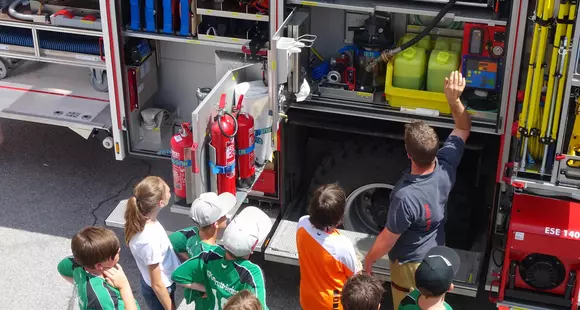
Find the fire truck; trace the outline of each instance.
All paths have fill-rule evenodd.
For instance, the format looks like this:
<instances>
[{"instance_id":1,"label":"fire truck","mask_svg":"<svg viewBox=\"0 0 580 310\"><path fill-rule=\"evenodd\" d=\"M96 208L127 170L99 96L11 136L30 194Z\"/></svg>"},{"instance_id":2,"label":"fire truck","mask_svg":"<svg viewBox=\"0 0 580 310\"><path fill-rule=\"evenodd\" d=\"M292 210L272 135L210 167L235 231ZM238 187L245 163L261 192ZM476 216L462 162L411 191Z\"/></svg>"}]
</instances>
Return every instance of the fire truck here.
<instances>
[{"instance_id":1,"label":"fire truck","mask_svg":"<svg viewBox=\"0 0 580 310\"><path fill-rule=\"evenodd\" d=\"M461 70L468 84L461 100L471 115L473 126L446 209L446 245L455 249L462 258L453 293L473 297L484 295L500 309L577 309L579 304L580 234L580 117L580 83L578 13L577 0L311 0L252 0L40 1L2 0L0 15L0 117L67 127L84 137L101 139L118 161L130 156L164 158L174 175L175 200L167 219L162 219L166 228L178 229L190 224L187 207L201 192L235 192L239 204L229 215L233 216L248 203L261 206L271 218L274 226L267 240L256 248L268 261L298 265L295 235L298 218L306 213L309 195L317 185L338 181L348 195L342 233L352 241L360 258L364 259L386 219L390 191L409 166L403 142L404 124L420 119L434 127L443 141L454 126L442 89L442 78L454 70ZM108 216L106 225L123 228L124 200ZM389 281L388 257L373 265L373 274Z\"/></svg>"}]
</instances>

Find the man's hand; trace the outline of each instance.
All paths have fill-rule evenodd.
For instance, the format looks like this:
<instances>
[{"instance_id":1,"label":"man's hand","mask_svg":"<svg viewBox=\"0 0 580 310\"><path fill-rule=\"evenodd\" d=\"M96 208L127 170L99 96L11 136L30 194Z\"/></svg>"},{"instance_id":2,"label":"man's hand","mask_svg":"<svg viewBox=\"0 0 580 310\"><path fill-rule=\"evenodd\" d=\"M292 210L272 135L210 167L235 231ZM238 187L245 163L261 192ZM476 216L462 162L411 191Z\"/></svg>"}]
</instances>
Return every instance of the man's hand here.
<instances>
[{"instance_id":1,"label":"man's hand","mask_svg":"<svg viewBox=\"0 0 580 310\"><path fill-rule=\"evenodd\" d=\"M366 258L364 262L364 267L363 272L368 275L372 275L372 266L374 262L368 262L368 261Z\"/></svg>"},{"instance_id":2,"label":"man's hand","mask_svg":"<svg viewBox=\"0 0 580 310\"><path fill-rule=\"evenodd\" d=\"M103 272L106 280L110 285L120 290L129 288L130 286L129 282L122 268L118 263L117 265Z\"/></svg>"},{"instance_id":3,"label":"man's hand","mask_svg":"<svg viewBox=\"0 0 580 310\"><path fill-rule=\"evenodd\" d=\"M459 71L453 71L448 78L445 78L444 88L444 92L451 110L455 125L455 127L451 134L459 137L465 142L470 134L471 128L471 119L460 99L461 94L465 88L466 83L465 79Z\"/></svg>"},{"instance_id":4,"label":"man's hand","mask_svg":"<svg viewBox=\"0 0 580 310\"><path fill-rule=\"evenodd\" d=\"M444 87L444 92L449 104L451 105L456 103L460 103L459 99L462 93L465 88L466 83L465 79L459 71L453 71L448 78L445 78Z\"/></svg>"}]
</instances>

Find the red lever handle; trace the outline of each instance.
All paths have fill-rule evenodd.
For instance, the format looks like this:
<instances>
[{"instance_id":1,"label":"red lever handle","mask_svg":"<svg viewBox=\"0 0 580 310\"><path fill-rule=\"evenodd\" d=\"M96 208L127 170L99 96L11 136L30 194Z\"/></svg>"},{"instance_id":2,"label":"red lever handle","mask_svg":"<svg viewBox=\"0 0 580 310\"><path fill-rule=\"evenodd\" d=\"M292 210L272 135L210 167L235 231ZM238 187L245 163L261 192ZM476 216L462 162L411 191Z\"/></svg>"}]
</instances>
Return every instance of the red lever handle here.
<instances>
[{"instance_id":1,"label":"red lever handle","mask_svg":"<svg viewBox=\"0 0 580 310\"><path fill-rule=\"evenodd\" d=\"M220 100L219 103L219 110L223 110L225 108L226 102L226 94L221 94Z\"/></svg>"}]
</instances>

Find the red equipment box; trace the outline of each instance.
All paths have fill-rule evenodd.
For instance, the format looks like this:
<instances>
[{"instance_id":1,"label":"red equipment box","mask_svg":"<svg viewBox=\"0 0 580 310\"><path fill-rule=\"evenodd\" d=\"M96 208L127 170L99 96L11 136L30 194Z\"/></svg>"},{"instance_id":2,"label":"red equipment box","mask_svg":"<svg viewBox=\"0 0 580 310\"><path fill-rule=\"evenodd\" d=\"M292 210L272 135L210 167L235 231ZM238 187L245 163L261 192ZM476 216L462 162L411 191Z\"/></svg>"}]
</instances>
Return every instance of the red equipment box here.
<instances>
[{"instance_id":1,"label":"red equipment box","mask_svg":"<svg viewBox=\"0 0 580 310\"><path fill-rule=\"evenodd\" d=\"M256 181L252 189L256 191L262 192L266 194L275 195L276 193L276 174L275 170L265 169L260 176Z\"/></svg>"},{"instance_id":2,"label":"red equipment box","mask_svg":"<svg viewBox=\"0 0 580 310\"><path fill-rule=\"evenodd\" d=\"M577 275L580 268L580 204L573 202L524 194L515 194L513 201L499 291L499 300L522 301L530 301L535 303L550 305L550 309L556 306L562 309L577 309L579 289Z\"/></svg>"},{"instance_id":3,"label":"red equipment box","mask_svg":"<svg viewBox=\"0 0 580 310\"><path fill-rule=\"evenodd\" d=\"M506 32L506 26L489 26L484 24L468 23L464 23L464 35L462 49L462 55L467 56L465 55L489 58L497 58L503 56L505 50Z\"/></svg>"}]
</instances>

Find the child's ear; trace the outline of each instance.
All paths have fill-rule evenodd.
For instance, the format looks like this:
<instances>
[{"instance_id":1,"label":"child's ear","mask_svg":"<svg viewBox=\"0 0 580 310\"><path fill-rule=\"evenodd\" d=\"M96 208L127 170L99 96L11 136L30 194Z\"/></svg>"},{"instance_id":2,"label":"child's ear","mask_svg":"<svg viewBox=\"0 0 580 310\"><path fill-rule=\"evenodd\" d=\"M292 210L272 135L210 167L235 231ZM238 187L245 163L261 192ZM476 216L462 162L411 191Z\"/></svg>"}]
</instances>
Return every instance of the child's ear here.
<instances>
[{"instance_id":1,"label":"child's ear","mask_svg":"<svg viewBox=\"0 0 580 310\"><path fill-rule=\"evenodd\" d=\"M102 271L103 267L103 264L102 263L99 263L95 264L95 269L98 270Z\"/></svg>"},{"instance_id":2,"label":"child's ear","mask_svg":"<svg viewBox=\"0 0 580 310\"><path fill-rule=\"evenodd\" d=\"M454 288L454 284L452 283L449 288L448 291L449 292L451 292Z\"/></svg>"}]
</instances>

